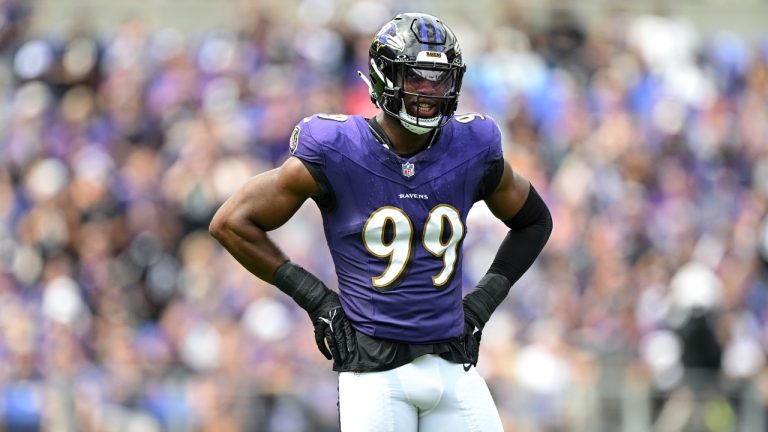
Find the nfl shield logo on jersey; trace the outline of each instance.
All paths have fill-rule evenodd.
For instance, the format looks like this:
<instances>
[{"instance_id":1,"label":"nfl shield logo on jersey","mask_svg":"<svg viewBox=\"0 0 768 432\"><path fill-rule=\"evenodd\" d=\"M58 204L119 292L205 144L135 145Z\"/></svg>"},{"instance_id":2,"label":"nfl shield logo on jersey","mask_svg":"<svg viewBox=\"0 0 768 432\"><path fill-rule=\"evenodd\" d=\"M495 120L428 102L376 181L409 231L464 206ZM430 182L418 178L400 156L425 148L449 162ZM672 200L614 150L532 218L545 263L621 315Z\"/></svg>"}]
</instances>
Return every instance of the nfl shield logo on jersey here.
<instances>
[{"instance_id":1,"label":"nfl shield logo on jersey","mask_svg":"<svg viewBox=\"0 0 768 432\"><path fill-rule=\"evenodd\" d=\"M413 163L407 162L402 164L402 174L406 177L410 177L414 175L415 173L415 166Z\"/></svg>"}]
</instances>

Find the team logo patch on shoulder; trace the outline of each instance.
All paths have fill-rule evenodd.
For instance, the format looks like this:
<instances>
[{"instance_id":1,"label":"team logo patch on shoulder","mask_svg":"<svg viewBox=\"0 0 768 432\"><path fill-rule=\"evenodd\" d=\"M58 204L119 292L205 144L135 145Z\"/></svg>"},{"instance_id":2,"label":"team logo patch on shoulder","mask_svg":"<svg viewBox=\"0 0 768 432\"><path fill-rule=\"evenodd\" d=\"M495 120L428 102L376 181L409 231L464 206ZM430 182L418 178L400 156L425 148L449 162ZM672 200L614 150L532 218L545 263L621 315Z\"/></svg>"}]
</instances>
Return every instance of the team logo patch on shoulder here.
<instances>
[{"instance_id":1,"label":"team logo patch on shoulder","mask_svg":"<svg viewBox=\"0 0 768 432\"><path fill-rule=\"evenodd\" d=\"M300 126L296 126L293 130L290 136L289 145L289 150L291 154L294 154L298 146L300 131L301 130Z\"/></svg>"},{"instance_id":2,"label":"team logo patch on shoulder","mask_svg":"<svg viewBox=\"0 0 768 432\"><path fill-rule=\"evenodd\" d=\"M415 173L415 166L413 163L407 162L408 163L404 163L401 165L402 169L402 174L406 177L412 177Z\"/></svg>"}]
</instances>

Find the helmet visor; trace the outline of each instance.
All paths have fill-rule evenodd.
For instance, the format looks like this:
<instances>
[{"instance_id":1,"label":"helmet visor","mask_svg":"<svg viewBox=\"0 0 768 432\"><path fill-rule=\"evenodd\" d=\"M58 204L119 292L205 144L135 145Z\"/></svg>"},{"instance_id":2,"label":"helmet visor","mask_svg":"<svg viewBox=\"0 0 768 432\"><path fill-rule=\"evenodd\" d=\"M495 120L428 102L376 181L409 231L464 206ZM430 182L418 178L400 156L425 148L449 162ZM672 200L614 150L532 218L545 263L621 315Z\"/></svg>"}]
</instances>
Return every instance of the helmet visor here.
<instances>
[{"instance_id":1,"label":"helmet visor","mask_svg":"<svg viewBox=\"0 0 768 432\"><path fill-rule=\"evenodd\" d=\"M454 91L455 75L451 69L430 69L424 68L406 67L402 87L405 92L417 94L424 96L435 96L440 97L447 96Z\"/></svg>"}]
</instances>

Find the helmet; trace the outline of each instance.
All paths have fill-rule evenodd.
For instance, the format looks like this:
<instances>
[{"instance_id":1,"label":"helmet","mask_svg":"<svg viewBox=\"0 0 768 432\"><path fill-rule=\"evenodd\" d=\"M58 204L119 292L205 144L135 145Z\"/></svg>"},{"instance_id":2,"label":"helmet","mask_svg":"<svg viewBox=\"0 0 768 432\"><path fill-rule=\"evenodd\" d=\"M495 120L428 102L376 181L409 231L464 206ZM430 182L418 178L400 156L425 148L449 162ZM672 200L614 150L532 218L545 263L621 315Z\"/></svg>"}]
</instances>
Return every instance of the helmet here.
<instances>
[{"instance_id":1,"label":"helmet","mask_svg":"<svg viewBox=\"0 0 768 432\"><path fill-rule=\"evenodd\" d=\"M449 121L456 109L463 76L466 69L458 42L453 32L439 19L431 15L419 13L404 13L387 22L375 36L369 50L369 87L372 101L386 113L400 120L404 127L417 134L423 134L440 127Z\"/></svg>"}]
</instances>

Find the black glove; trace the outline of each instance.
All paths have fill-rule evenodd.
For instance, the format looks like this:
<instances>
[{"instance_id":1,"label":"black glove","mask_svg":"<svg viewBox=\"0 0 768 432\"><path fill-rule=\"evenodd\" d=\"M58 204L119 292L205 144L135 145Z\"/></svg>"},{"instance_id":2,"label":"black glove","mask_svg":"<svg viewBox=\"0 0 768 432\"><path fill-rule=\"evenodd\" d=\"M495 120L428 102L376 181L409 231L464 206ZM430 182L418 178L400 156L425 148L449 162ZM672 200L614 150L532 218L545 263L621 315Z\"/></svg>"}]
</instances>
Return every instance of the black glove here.
<instances>
[{"instance_id":1,"label":"black glove","mask_svg":"<svg viewBox=\"0 0 768 432\"><path fill-rule=\"evenodd\" d=\"M319 350L328 360L333 359L337 365L344 364L350 356L356 349L356 344L354 330L344 314L337 294L329 289L316 277L301 267L289 261L282 265L276 270L273 280L274 285L293 298L300 307L307 311L314 327L315 340Z\"/></svg>"},{"instance_id":2,"label":"black glove","mask_svg":"<svg viewBox=\"0 0 768 432\"><path fill-rule=\"evenodd\" d=\"M465 325L464 332L462 336L462 343L464 347L465 353L470 363L464 366L465 371L468 371L472 366L476 366L479 358L479 350L482 334L481 327L477 325L477 319L472 311L464 307L465 321Z\"/></svg>"},{"instance_id":3,"label":"black glove","mask_svg":"<svg viewBox=\"0 0 768 432\"><path fill-rule=\"evenodd\" d=\"M463 341L465 352L469 359L472 366L476 366L479 355L479 346L482 334L482 330L493 312L505 298L512 284L505 276L488 272L478 283L477 287L463 298L463 306L465 321L465 330L463 336ZM466 371L471 366L465 366Z\"/></svg>"},{"instance_id":4,"label":"black glove","mask_svg":"<svg viewBox=\"0 0 768 432\"><path fill-rule=\"evenodd\" d=\"M309 313L311 319L314 326L314 333L317 346L321 353L328 359L334 359L338 365L344 364L356 347L354 331L350 323L347 319L340 304L339 299L337 294L329 290L324 303L316 310Z\"/></svg>"}]
</instances>

